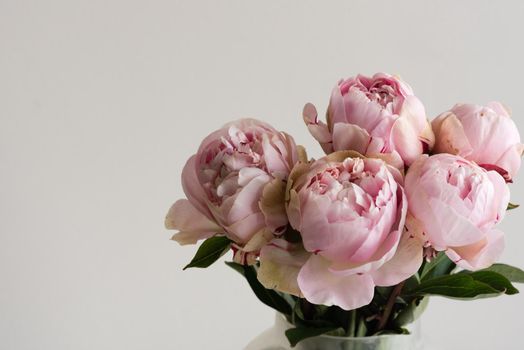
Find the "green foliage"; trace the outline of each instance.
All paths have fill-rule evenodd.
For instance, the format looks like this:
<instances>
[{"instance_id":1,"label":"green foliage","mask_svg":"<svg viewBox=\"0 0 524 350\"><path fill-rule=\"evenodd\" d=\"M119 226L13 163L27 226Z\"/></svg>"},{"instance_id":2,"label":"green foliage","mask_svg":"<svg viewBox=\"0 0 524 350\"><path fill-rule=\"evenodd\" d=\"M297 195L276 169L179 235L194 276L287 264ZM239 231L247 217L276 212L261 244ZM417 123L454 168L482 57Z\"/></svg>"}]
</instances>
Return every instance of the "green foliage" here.
<instances>
[{"instance_id":1,"label":"green foliage","mask_svg":"<svg viewBox=\"0 0 524 350\"><path fill-rule=\"evenodd\" d=\"M189 264L184 267L184 269L196 267L199 268L207 268L216 261L229 250L231 246L231 242L228 238L221 236L216 236L207 239L201 244L194 257Z\"/></svg>"},{"instance_id":2,"label":"green foliage","mask_svg":"<svg viewBox=\"0 0 524 350\"><path fill-rule=\"evenodd\" d=\"M422 267L422 271L420 271L420 278L422 281L431 279L432 278L445 275L449 275L455 268L456 266L447 256L444 252L439 252L437 256L434 259L427 263Z\"/></svg>"},{"instance_id":3,"label":"green foliage","mask_svg":"<svg viewBox=\"0 0 524 350\"><path fill-rule=\"evenodd\" d=\"M400 328L405 326L416 321L425 310L429 302L429 297L423 297L421 298L415 298L408 304L399 311L393 320L393 324L397 327Z\"/></svg>"},{"instance_id":4,"label":"green foliage","mask_svg":"<svg viewBox=\"0 0 524 350\"><path fill-rule=\"evenodd\" d=\"M465 299L474 299L480 297L495 296L503 293L508 294L514 294L518 292L507 278L495 272L483 270L475 272L464 271L460 273L450 275L446 275L437 277L423 281L417 286L404 291L403 294L410 296L419 296L438 295L452 298Z\"/></svg>"},{"instance_id":5,"label":"green foliage","mask_svg":"<svg viewBox=\"0 0 524 350\"><path fill-rule=\"evenodd\" d=\"M268 306L285 315L290 316L292 312L291 306L280 294L273 290L267 289L258 281L255 267L243 265L232 262L226 262L227 265L235 270L244 276L253 291L260 301Z\"/></svg>"},{"instance_id":6,"label":"green foliage","mask_svg":"<svg viewBox=\"0 0 524 350\"><path fill-rule=\"evenodd\" d=\"M516 294L520 292L511 284L511 281L504 276L496 272L492 271L484 270L473 272L469 272L467 273L477 281L484 283L495 289L501 293L509 295Z\"/></svg>"},{"instance_id":7,"label":"green foliage","mask_svg":"<svg viewBox=\"0 0 524 350\"><path fill-rule=\"evenodd\" d=\"M490 271L498 273L503 276L506 277L509 281L519 283L524 283L524 271L516 267L510 266L511 265L502 264L498 263L500 264L494 264L490 267L486 269L483 270L486 271Z\"/></svg>"},{"instance_id":8,"label":"green foliage","mask_svg":"<svg viewBox=\"0 0 524 350\"><path fill-rule=\"evenodd\" d=\"M512 282L524 283L524 271L506 264L497 264L479 271L466 271L454 272L456 266L442 251L430 262L424 264L417 273L402 283L402 287L376 287L374 297L370 304L355 310L347 311L335 306L315 305L302 298L267 289L257 280L257 266L246 266L231 262L225 263L244 276L258 299L284 315L295 327L286 331L286 335L292 347L305 339L325 334L337 336L359 337L386 334L408 334L405 326L415 321L424 311L431 295L470 300L506 294L510 295L518 293Z\"/></svg>"},{"instance_id":9,"label":"green foliage","mask_svg":"<svg viewBox=\"0 0 524 350\"><path fill-rule=\"evenodd\" d=\"M328 333L334 335L343 335L344 333L342 328L335 326L328 327L319 327L321 328L313 327L301 327L293 328L286 330L285 334L290 343L291 346L294 347L301 341L305 339L321 335Z\"/></svg>"}]
</instances>

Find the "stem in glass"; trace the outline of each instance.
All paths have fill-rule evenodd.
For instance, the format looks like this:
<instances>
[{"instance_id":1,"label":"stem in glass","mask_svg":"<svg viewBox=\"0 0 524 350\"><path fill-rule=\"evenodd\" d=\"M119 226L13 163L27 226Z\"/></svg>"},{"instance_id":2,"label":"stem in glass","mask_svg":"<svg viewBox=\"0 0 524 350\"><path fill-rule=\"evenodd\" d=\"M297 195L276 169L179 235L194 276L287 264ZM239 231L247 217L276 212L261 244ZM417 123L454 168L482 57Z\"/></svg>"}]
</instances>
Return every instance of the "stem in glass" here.
<instances>
[{"instance_id":1,"label":"stem in glass","mask_svg":"<svg viewBox=\"0 0 524 350\"><path fill-rule=\"evenodd\" d=\"M391 293L387 302L384 312L380 318L380 321L377 330L377 332L383 330L386 325L388 321L394 306L396 299L400 293L404 285L405 281L404 281L395 286L395 287Z\"/></svg>"},{"instance_id":2,"label":"stem in glass","mask_svg":"<svg viewBox=\"0 0 524 350\"><path fill-rule=\"evenodd\" d=\"M350 311L349 320L349 328L348 326L347 336L352 337L354 337L355 336L357 316L357 310L355 309Z\"/></svg>"}]
</instances>

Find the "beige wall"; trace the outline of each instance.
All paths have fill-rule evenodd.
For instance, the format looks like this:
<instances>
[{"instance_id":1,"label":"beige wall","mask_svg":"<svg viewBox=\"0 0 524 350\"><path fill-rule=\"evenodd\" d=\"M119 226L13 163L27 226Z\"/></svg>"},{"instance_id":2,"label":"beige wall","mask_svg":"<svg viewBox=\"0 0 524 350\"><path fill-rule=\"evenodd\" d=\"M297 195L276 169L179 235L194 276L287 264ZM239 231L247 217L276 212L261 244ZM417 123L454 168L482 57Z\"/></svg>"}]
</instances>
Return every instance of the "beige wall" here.
<instances>
[{"instance_id":1,"label":"beige wall","mask_svg":"<svg viewBox=\"0 0 524 350\"><path fill-rule=\"evenodd\" d=\"M524 1L267 1L131 1L127 0L49 1L0 0L0 349L12 350L121 349L239 349L272 321L272 312L257 301L240 278L220 263L207 270L181 271L181 267L188 262L196 249L169 242L170 233L163 229L163 218L171 202L182 196L179 176L183 165L205 135L228 120L254 115L292 133L315 157L322 153L301 123L301 107L310 100L324 111L332 86L340 77L383 70L399 74L411 84L432 117L459 101L483 103L496 98L511 107L518 125L524 133L523 65ZM458 302L434 298L422 324L435 349L519 349L524 295L490 300ZM510 213L501 227L507 232L507 247L503 261L524 267L524 208ZM513 202L524 202L524 176L511 186Z\"/></svg>"}]
</instances>

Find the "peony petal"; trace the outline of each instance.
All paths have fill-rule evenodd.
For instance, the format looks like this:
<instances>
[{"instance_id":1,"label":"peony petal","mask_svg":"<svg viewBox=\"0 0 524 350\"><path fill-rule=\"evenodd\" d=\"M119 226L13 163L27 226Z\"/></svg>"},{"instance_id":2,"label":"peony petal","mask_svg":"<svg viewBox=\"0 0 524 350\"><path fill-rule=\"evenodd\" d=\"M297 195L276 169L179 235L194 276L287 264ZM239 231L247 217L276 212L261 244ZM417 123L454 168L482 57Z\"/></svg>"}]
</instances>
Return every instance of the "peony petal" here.
<instances>
[{"instance_id":1,"label":"peony petal","mask_svg":"<svg viewBox=\"0 0 524 350\"><path fill-rule=\"evenodd\" d=\"M441 237L446 246L462 246L476 242L484 237L484 233L470 221L462 215L458 214L456 210L440 200L433 198L429 198L429 208L433 214L434 221L428 220L424 222L426 231L431 239L437 235Z\"/></svg>"},{"instance_id":2,"label":"peony petal","mask_svg":"<svg viewBox=\"0 0 524 350\"><path fill-rule=\"evenodd\" d=\"M265 171L259 168L253 167L248 167L241 169L238 173L238 180L237 185L243 187L247 186L251 181L260 176L264 176L268 179L270 178L269 177Z\"/></svg>"},{"instance_id":3,"label":"peony petal","mask_svg":"<svg viewBox=\"0 0 524 350\"><path fill-rule=\"evenodd\" d=\"M370 230L366 224L367 220L361 217L359 217L352 221L333 222L328 224L317 221L314 226L308 221L304 220L304 226L308 228L308 236L304 240L304 244L307 249L312 252L316 251L327 258L336 261L351 262L352 257L365 241ZM361 260L355 262L360 264Z\"/></svg>"},{"instance_id":4,"label":"peony petal","mask_svg":"<svg viewBox=\"0 0 524 350\"><path fill-rule=\"evenodd\" d=\"M423 153L422 145L416 131L407 118L400 117L395 122L391 130L390 149L398 152L407 165L411 165L419 155Z\"/></svg>"},{"instance_id":5,"label":"peony petal","mask_svg":"<svg viewBox=\"0 0 524 350\"><path fill-rule=\"evenodd\" d=\"M273 141L276 147L279 151L284 160L287 161L286 177L295 164L303 158L300 157L304 156L305 157L303 161L307 161L307 157L303 146L297 146L293 137L285 132L281 132L277 135L273 136ZM276 142L277 138L282 141Z\"/></svg>"},{"instance_id":6,"label":"peony petal","mask_svg":"<svg viewBox=\"0 0 524 350\"><path fill-rule=\"evenodd\" d=\"M345 110L345 119L335 113L331 121L333 125L339 122L344 122L350 124L354 124L368 131L373 136L375 135L374 130L385 123L388 119L384 113L381 105L374 101L370 101L364 92L356 89L352 89L343 97Z\"/></svg>"},{"instance_id":7,"label":"peony petal","mask_svg":"<svg viewBox=\"0 0 524 350\"><path fill-rule=\"evenodd\" d=\"M196 166L198 166L196 162L197 158L195 154L189 158L184 167L182 173L182 184L184 192L186 196L193 206L206 216L208 219L213 220L213 216L208 208L206 204L205 198L208 198L198 179Z\"/></svg>"},{"instance_id":8,"label":"peony petal","mask_svg":"<svg viewBox=\"0 0 524 350\"><path fill-rule=\"evenodd\" d=\"M329 261L317 255L312 255L300 271L298 275L298 284L302 293L307 300L312 303L327 306L336 305L346 310L352 310L367 305L372 301L374 294L374 287L373 278L367 274L358 275L358 274L343 276L333 274L329 270Z\"/></svg>"},{"instance_id":9,"label":"peony petal","mask_svg":"<svg viewBox=\"0 0 524 350\"><path fill-rule=\"evenodd\" d=\"M393 231L387 236L385 240L380 246L373 256L369 258L369 262L351 262L347 263L341 262L334 262L330 267L330 272L341 275L354 274L373 273L373 271L377 270L393 257L397 249L399 243L400 237L399 231Z\"/></svg>"},{"instance_id":10,"label":"peony petal","mask_svg":"<svg viewBox=\"0 0 524 350\"><path fill-rule=\"evenodd\" d=\"M356 125L343 123L336 123L333 127L333 149L337 151L352 150L360 153L365 154L371 139L367 131Z\"/></svg>"},{"instance_id":11,"label":"peony petal","mask_svg":"<svg viewBox=\"0 0 524 350\"><path fill-rule=\"evenodd\" d=\"M246 217L239 221L235 222L229 226L225 227L228 237L237 243L242 245L246 243L260 230L265 227L265 223L264 216L261 212L257 212L250 215Z\"/></svg>"},{"instance_id":12,"label":"peony petal","mask_svg":"<svg viewBox=\"0 0 524 350\"><path fill-rule=\"evenodd\" d=\"M323 158L326 162L342 162L347 159L350 158L365 158L363 155L358 152L350 150L346 150L344 151L337 151L332 153L328 155ZM324 163L321 167L325 166L325 164Z\"/></svg>"},{"instance_id":13,"label":"peony petal","mask_svg":"<svg viewBox=\"0 0 524 350\"><path fill-rule=\"evenodd\" d=\"M486 106L491 109L495 111L497 114L505 117L509 117L511 116L511 112L508 107L497 101L492 101L488 103L487 102Z\"/></svg>"},{"instance_id":14,"label":"peony petal","mask_svg":"<svg viewBox=\"0 0 524 350\"><path fill-rule=\"evenodd\" d=\"M296 149L297 149L297 151L298 161L301 162L305 163L308 161L307 154L305 147L298 145ZM295 164L297 163L292 163ZM292 166L291 169L293 168Z\"/></svg>"},{"instance_id":15,"label":"peony petal","mask_svg":"<svg viewBox=\"0 0 524 350\"><path fill-rule=\"evenodd\" d=\"M472 152L467 154L461 154L466 158L480 164L491 165L495 165L509 172L505 167L498 164L498 160L513 146L520 143L520 136L517 128L514 122L505 112L502 115L497 112L503 107L491 103L495 110L487 106L482 106L466 104L453 107L452 111L456 114L462 125L465 134L472 148Z\"/></svg>"},{"instance_id":16,"label":"peony petal","mask_svg":"<svg viewBox=\"0 0 524 350\"><path fill-rule=\"evenodd\" d=\"M280 179L275 179L265 185L259 204L260 209L264 215L267 227L273 232L278 233L282 233L282 229L287 226L288 222L285 205L285 197L286 183Z\"/></svg>"},{"instance_id":17,"label":"peony petal","mask_svg":"<svg viewBox=\"0 0 524 350\"><path fill-rule=\"evenodd\" d=\"M447 245L442 230L440 230L440 220L435 215L435 214L429 205L430 198L424 190L418 186L410 187L406 186L406 191L408 195L409 210L412 215L419 220L421 224L424 228L424 232L427 233L427 243L432 245L438 251L446 249ZM411 184L412 180L409 176L413 165L408 172L408 176L406 178L406 184Z\"/></svg>"},{"instance_id":18,"label":"peony petal","mask_svg":"<svg viewBox=\"0 0 524 350\"><path fill-rule=\"evenodd\" d=\"M423 149L423 153L428 153L433 149L435 142L435 136L432 128L430 123L429 122L419 135L419 140L423 143L422 147Z\"/></svg>"},{"instance_id":19,"label":"peony petal","mask_svg":"<svg viewBox=\"0 0 524 350\"><path fill-rule=\"evenodd\" d=\"M234 196L227 199L228 205L231 201L232 204L227 214L223 212L227 218L228 222L235 222L241 220L249 215L259 212L259 202L262 196L263 190L266 185L272 178L266 174L254 178ZM226 207L227 203L224 203L222 207Z\"/></svg>"},{"instance_id":20,"label":"peony petal","mask_svg":"<svg viewBox=\"0 0 524 350\"><path fill-rule=\"evenodd\" d=\"M298 188L305 181L307 181L305 174L307 174L310 170L310 164L308 163L300 162L295 165L291 171L287 181L286 196L286 200L288 200L288 195L289 191L293 188Z\"/></svg>"},{"instance_id":21,"label":"peony petal","mask_svg":"<svg viewBox=\"0 0 524 350\"><path fill-rule=\"evenodd\" d=\"M260 267L257 273L258 279L265 288L278 290L278 291L291 294L299 297L303 297L298 286L297 278L300 270L310 256L310 254L303 249L300 244L292 244L282 239L276 239L262 248L260 252Z\"/></svg>"},{"instance_id":22,"label":"peony petal","mask_svg":"<svg viewBox=\"0 0 524 350\"><path fill-rule=\"evenodd\" d=\"M459 266L465 269L474 271L485 268L490 266L499 259L504 249L505 245L504 235L502 231L495 229L487 233L486 237L475 243L467 246L449 248L446 252L449 258L455 262Z\"/></svg>"},{"instance_id":23,"label":"peony petal","mask_svg":"<svg viewBox=\"0 0 524 350\"><path fill-rule=\"evenodd\" d=\"M428 123L424 106L420 100L414 95L409 95L411 96L406 96L402 105L400 112L398 113L401 118L405 118L413 128L419 132L425 129Z\"/></svg>"},{"instance_id":24,"label":"peony petal","mask_svg":"<svg viewBox=\"0 0 524 350\"><path fill-rule=\"evenodd\" d=\"M334 123L341 122L347 122L346 112L345 110L344 99L340 90L339 86L335 86L332 91L328 107L327 116L327 123L329 128L331 129Z\"/></svg>"},{"instance_id":25,"label":"peony petal","mask_svg":"<svg viewBox=\"0 0 524 350\"><path fill-rule=\"evenodd\" d=\"M400 237L397 233L396 242L391 242L392 232L397 228L392 228L398 216L401 216L401 213L397 211L397 200L394 196L381 211L381 216L377 221L373 221L373 226L367 229L366 239L358 249L350 257L350 261L355 262L365 262L370 260L374 256L378 253L380 255L379 259L381 259L383 255L397 245ZM382 248L385 244L387 247Z\"/></svg>"},{"instance_id":26,"label":"peony petal","mask_svg":"<svg viewBox=\"0 0 524 350\"><path fill-rule=\"evenodd\" d=\"M300 201L298 195L296 191L292 189L289 193L289 199L288 203L286 207L286 211L290 225L295 229L299 231L301 230L301 218Z\"/></svg>"},{"instance_id":27,"label":"peony petal","mask_svg":"<svg viewBox=\"0 0 524 350\"><path fill-rule=\"evenodd\" d=\"M301 233L305 249L311 252L320 252L327 257L334 260L342 260L347 261L351 256L362 244L369 232L369 228L367 224L368 220L362 217L358 217L352 221L328 222L327 212L330 208L332 204L330 199L326 196L318 196L309 192L302 191L299 193L300 201L303 204L300 209L301 217L301 226L299 230Z\"/></svg>"},{"instance_id":28,"label":"peony petal","mask_svg":"<svg viewBox=\"0 0 524 350\"><path fill-rule=\"evenodd\" d=\"M186 199L180 199L171 206L165 220L165 225L167 229L172 229L180 231L171 238L182 245L190 244L194 244L199 240L211 237L218 233L222 233L225 231L215 223L209 220L206 216L201 213Z\"/></svg>"},{"instance_id":29,"label":"peony petal","mask_svg":"<svg viewBox=\"0 0 524 350\"><path fill-rule=\"evenodd\" d=\"M433 149L434 153L442 153L459 154L464 157L467 157L473 150L464 131L462 124L458 119L456 115L451 112L447 112L442 114L432 121L432 127L435 134L435 144Z\"/></svg>"},{"instance_id":30,"label":"peony petal","mask_svg":"<svg viewBox=\"0 0 524 350\"><path fill-rule=\"evenodd\" d=\"M521 158L524 151L524 144L518 143L509 148L495 163L499 167L505 170L508 174L506 180L510 182L517 174L520 168L521 164Z\"/></svg>"},{"instance_id":31,"label":"peony petal","mask_svg":"<svg viewBox=\"0 0 524 350\"><path fill-rule=\"evenodd\" d=\"M289 170L288 165L283 158L282 155L272 144L267 134L264 134L262 141L263 155L267 169L270 174L287 174Z\"/></svg>"},{"instance_id":32,"label":"peony petal","mask_svg":"<svg viewBox=\"0 0 524 350\"><path fill-rule=\"evenodd\" d=\"M254 252L258 253L263 246L264 246L274 238L272 232L265 228L264 228L259 231L253 235L253 236L245 245L242 249L245 252Z\"/></svg>"},{"instance_id":33,"label":"peony petal","mask_svg":"<svg viewBox=\"0 0 524 350\"><path fill-rule=\"evenodd\" d=\"M393 151L390 153L368 153L366 156L370 158L377 158L382 160L392 167L395 168L396 172L393 172L392 169L389 169L394 175L397 182L402 182L405 166L404 162L401 157L397 151Z\"/></svg>"},{"instance_id":34,"label":"peony petal","mask_svg":"<svg viewBox=\"0 0 524 350\"><path fill-rule=\"evenodd\" d=\"M327 155L333 151L332 142L332 137L327 125L324 123L318 120L318 114L316 109L314 105L308 102L304 107L303 112L303 119L308 129L311 134L319 143Z\"/></svg>"},{"instance_id":35,"label":"peony petal","mask_svg":"<svg viewBox=\"0 0 524 350\"><path fill-rule=\"evenodd\" d=\"M397 284L415 274L418 270L422 263L423 255L423 244L424 244L421 231L417 232L405 231L402 235L401 239L394 256L377 270L372 273L374 283L378 286L391 286Z\"/></svg>"},{"instance_id":36,"label":"peony petal","mask_svg":"<svg viewBox=\"0 0 524 350\"><path fill-rule=\"evenodd\" d=\"M492 217L494 217L494 223L500 222L505 216L507 208L509 203L510 197L510 191L508 186L505 182L503 178L497 172L493 171L489 171L487 174L493 186L493 194L492 199L486 204L492 208L487 214L492 214Z\"/></svg>"}]
</instances>

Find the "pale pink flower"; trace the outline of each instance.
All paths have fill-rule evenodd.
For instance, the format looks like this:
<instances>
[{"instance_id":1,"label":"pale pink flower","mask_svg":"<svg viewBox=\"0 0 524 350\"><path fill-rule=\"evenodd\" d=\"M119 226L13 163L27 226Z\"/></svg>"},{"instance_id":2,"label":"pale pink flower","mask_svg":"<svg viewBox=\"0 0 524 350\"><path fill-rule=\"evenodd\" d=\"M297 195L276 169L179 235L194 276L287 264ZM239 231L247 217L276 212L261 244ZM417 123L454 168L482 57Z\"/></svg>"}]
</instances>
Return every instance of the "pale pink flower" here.
<instances>
[{"instance_id":1,"label":"pale pink flower","mask_svg":"<svg viewBox=\"0 0 524 350\"><path fill-rule=\"evenodd\" d=\"M448 153L455 154L472 161L489 170L496 170L509 182L517 173L521 164L521 158L524 146L521 142L520 135L516 126L511 118L508 110L500 102L492 102L484 106L469 104L457 104L449 111L442 114L432 121L432 126L436 137L434 151L436 153Z\"/></svg>"},{"instance_id":2,"label":"pale pink flower","mask_svg":"<svg viewBox=\"0 0 524 350\"><path fill-rule=\"evenodd\" d=\"M408 170L405 181L405 190L408 198L410 214L418 220L425 235L426 245L438 251L445 251L450 258L461 267L470 270L475 270L487 267L497 260L504 248L504 234L494 226L503 219L509 200L509 190L503 178L496 171L488 171L459 156L447 154L438 154L430 157L423 155Z\"/></svg>"},{"instance_id":3,"label":"pale pink flower","mask_svg":"<svg viewBox=\"0 0 524 350\"><path fill-rule=\"evenodd\" d=\"M327 124L319 121L315 107L311 104L307 104L304 108L304 120L309 130L327 154L334 151L351 150L370 156L378 154L389 154L391 163L396 166L410 165L419 155L426 152L433 146L434 138L430 125L426 117L424 106L414 94L411 87L397 77L382 73L378 73L371 77L360 75L339 82L332 92L327 115Z\"/></svg>"},{"instance_id":4,"label":"pale pink flower","mask_svg":"<svg viewBox=\"0 0 524 350\"><path fill-rule=\"evenodd\" d=\"M187 161L182 174L182 185L187 198L177 201L170 210L166 218L166 228L178 230L172 239L182 244L193 244L200 240L219 234L223 234L235 242L235 260L243 263L254 262L253 257L245 254L257 251L263 245L275 234L280 234L286 227L288 222L284 205L284 196L285 182L291 169L298 160L298 151L292 137L276 130L268 124L252 119L244 119L228 124L206 137L201 144L196 154Z\"/></svg>"},{"instance_id":5,"label":"pale pink flower","mask_svg":"<svg viewBox=\"0 0 524 350\"><path fill-rule=\"evenodd\" d=\"M400 172L380 159L363 158L354 152L336 152L309 164L298 163L288 180L289 198L287 209L290 225L301 233L303 248L277 239L262 249L260 281L268 288L274 288L293 294L303 296L312 303L326 305L337 305L347 310L358 308L372 301L375 286L389 286L397 284L415 273L422 262L422 242L404 230L407 208L407 203L401 184L402 180Z\"/></svg>"}]
</instances>

